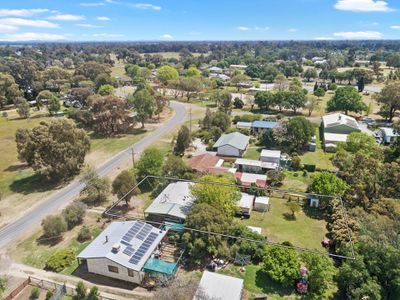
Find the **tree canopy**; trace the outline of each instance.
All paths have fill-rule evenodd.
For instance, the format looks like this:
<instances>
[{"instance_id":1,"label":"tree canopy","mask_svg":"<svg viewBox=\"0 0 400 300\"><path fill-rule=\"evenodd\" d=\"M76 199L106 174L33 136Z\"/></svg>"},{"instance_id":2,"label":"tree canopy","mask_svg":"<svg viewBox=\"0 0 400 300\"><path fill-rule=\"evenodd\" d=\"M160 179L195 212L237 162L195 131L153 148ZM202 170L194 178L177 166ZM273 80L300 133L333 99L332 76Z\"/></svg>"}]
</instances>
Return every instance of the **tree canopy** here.
<instances>
[{"instance_id":1,"label":"tree canopy","mask_svg":"<svg viewBox=\"0 0 400 300\"><path fill-rule=\"evenodd\" d=\"M359 113L357 112L365 111L367 108L366 104L362 101L362 97L357 91L357 90L352 87L340 87L335 91L335 95L327 103L327 112L340 111L344 111L345 114L348 114L349 111Z\"/></svg>"}]
</instances>

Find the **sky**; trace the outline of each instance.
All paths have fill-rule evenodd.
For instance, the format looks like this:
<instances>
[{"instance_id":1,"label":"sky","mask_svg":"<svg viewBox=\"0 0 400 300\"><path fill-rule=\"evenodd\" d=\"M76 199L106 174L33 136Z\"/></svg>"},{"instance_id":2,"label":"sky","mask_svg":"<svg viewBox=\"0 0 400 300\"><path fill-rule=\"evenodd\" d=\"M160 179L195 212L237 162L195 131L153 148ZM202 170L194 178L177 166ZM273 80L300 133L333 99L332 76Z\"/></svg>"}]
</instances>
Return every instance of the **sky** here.
<instances>
[{"instance_id":1,"label":"sky","mask_svg":"<svg viewBox=\"0 0 400 300\"><path fill-rule=\"evenodd\" d=\"M0 0L0 41L146 41L201 40L332 40L355 39L400 39L400 1L394 0L185 0L97 0Z\"/></svg>"}]
</instances>

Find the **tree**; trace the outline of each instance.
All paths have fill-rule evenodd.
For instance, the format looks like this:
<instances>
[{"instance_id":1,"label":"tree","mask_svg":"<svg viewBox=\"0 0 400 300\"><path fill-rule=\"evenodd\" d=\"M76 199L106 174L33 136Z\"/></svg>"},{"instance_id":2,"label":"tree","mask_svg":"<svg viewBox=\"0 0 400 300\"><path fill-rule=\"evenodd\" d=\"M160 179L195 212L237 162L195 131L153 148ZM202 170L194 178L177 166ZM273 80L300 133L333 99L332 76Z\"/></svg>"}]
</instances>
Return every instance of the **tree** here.
<instances>
[{"instance_id":1,"label":"tree","mask_svg":"<svg viewBox=\"0 0 400 300\"><path fill-rule=\"evenodd\" d=\"M50 114L51 115L55 115L61 108L61 106L59 98L54 95L50 98L48 105L48 110Z\"/></svg>"},{"instance_id":2,"label":"tree","mask_svg":"<svg viewBox=\"0 0 400 300\"><path fill-rule=\"evenodd\" d=\"M343 146L346 151L353 153L363 153L370 156L378 157L382 155L381 149L374 138L370 135L366 133L362 132L353 132L348 135L347 140Z\"/></svg>"},{"instance_id":3,"label":"tree","mask_svg":"<svg viewBox=\"0 0 400 300\"><path fill-rule=\"evenodd\" d=\"M183 125L179 130L175 145L174 151L176 155L183 155L185 151L190 145L191 140L190 133L190 132L187 126Z\"/></svg>"},{"instance_id":4,"label":"tree","mask_svg":"<svg viewBox=\"0 0 400 300\"><path fill-rule=\"evenodd\" d=\"M282 171L275 170L271 170L267 172L267 178L269 185L273 186L277 186L281 185L284 180L286 176L285 175Z\"/></svg>"},{"instance_id":5,"label":"tree","mask_svg":"<svg viewBox=\"0 0 400 300\"><path fill-rule=\"evenodd\" d=\"M275 105L275 96L272 92L268 92L260 91L262 92L257 92L255 96L255 104L261 109L265 109L267 112L271 106Z\"/></svg>"},{"instance_id":6,"label":"tree","mask_svg":"<svg viewBox=\"0 0 400 300\"><path fill-rule=\"evenodd\" d=\"M162 152L156 148L147 148L140 157L139 161L135 164L135 168L137 172L138 179L140 180L144 179L147 175L160 176L163 164L164 156Z\"/></svg>"},{"instance_id":7,"label":"tree","mask_svg":"<svg viewBox=\"0 0 400 300\"><path fill-rule=\"evenodd\" d=\"M307 297L312 300L324 299L323 298L330 285L333 284L333 277L335 273L335 269L333 261L330 257L317 254L309 252L305 252L301 254L301 259L305 264L308 270L307 280L308 282L308 288Z\"/></svg>"},{"instance_id":8,"label":"tree","mask_svg":"<svg viewBox=\"0 0 400 300\"><path fill-rule=\"evenodd\" d=\"M94 82L95 82L97 77L102 74L105 74L109 76L111 73L111 66L106 64L99 63L94 61L90 61L82 64L76 69L75 74L78 75L82 75L87 78Z\"/></svg>"},{"instance_id":9,"label":"tree","mask_svg":"<svg viewBox=\"0 0 400 300\"><path fill-rule=\"evenodd\" d=\"M87 104L87 101L90 95L91 96L92 95L92 91L90 89L86 88L72 88L69 92L66 98L72 102L74 101L78 101L84 108Z\"/></svg>"},{"instance_id":10,"label":"tree","mask_svg":"<svg viewBox=\"0 0 400 300\"><path fill-rule=\"evenodd\" d=\"M218 90L218 96L219 100L218 101L219 105L219 109L223 112L229 115L231 114L232 108L232 94L226 91L219 92Z\"/></svg>"},{"instance_id":11,"label":"tree","mask_svg":"<svg viewBox=\"0 0 400 300\"><path fill-rule=\"evenodd\" d=\"M7 277L3 276L1 276L0 279L0 297L2 296L7 287Z\"/></svg>"},{"instance_id":12,"label":"tree","mask_svg":"<svg viewBox=\"0 0 400 300\"><path fill-rule=\"evenodd\" d=\"M137 114L136 117L141 123L142 124L142 128L144 128L144 123L150 118L151 118L155 111L155 100L154 98L146 88L142 88L144 89L137 90L132 96L128 98L128 102L133 106Z\"/></svg>"},{"instance_id":13,"label":"tree","mask_svg":"<svg viewBox=\"0 0 400 300\"><path fill-rule=\"evenodd\" d=\"M187 73L187 77L200 77L200 71L194 66L192 66L188 68Z\"/></svg>"},{"instance_id":14,"label":"tree","mask_svg":"<svg viewBox=\"0 0 400 300\"><path fill-rule=\"evenodd\" d=\"M101 85L98 90L98 94L100 94L102 96L110 96L114 94L114 88L113 86L109 84L104 84L106 85Z\"/></svg>"},{"instance_id":15,"label":"tree","mask_svg":"<svg viewBox=\"0 0 400 300\"><path fill-rule=\"evenodd\" d=\"M312 116L311 115L313 112L318 106L318 99L312 95L308 95L306 105L305 103L305 108L307 108L308 112L308 116Z\"/></svg>"},{"instance_id":16,"label":"tree","mask_svg":"<svg viewBox=\"0 0 400 300\"><path fill-rule=\"evenodd\" d=\"M163 85L166 85L168 81L175 80L179 78L179 74L177 70L174 68L170 66L166 65L161 67L157 70L158 75L158 79L160 80Z\"/></svg>"},{"instance_id":17,"label":"tree","mask_svg":"<svg viewBox=\"0 0 400 300\"><path fill-rule=\"evenodd\" d=\"M68 229L71 229L77 225L81 224L85 215L86 211L86 205L80 202L74 202L66 207L62 212L62 215L67 224Z\"/></svg>"},{"instance_id":18,"label":"tree","mask_svg":"<svg viewBox=\"0 0 400 300\"><path fill-rule=\"evenodd\" d=\"M293 285L298 277L299 273L300 264L298 258L297 252L283 247L275 246L267 247L264 258L262 268L263 272L274 281L284 286L285 287L289 287Z\"/></svg>"},{"instance_id":19,"label":"tree","mask_svg":"<svg viewBox=\"0 0 400 300\"><path fill-rule=\"evenodd\" d=\"M229 216L233 216L236 210L236 204L241 195L237 187L231 186L227 186L235 183L232 177L224 176L204 175L198 180L205 183L197 183L191 188L191 192L193 196L197 199L197 203L206 203L210 205L215 206L223 210L224 213Z\"/></svg>"},{"instance_id":20,"label":"tree","mask_svg":"<svg viewBox=\"0 0 400 300\"><path fill-rule=\"evenodd\" d=\"M170 155L165 162L162 169L162 175L168 177L178 178L189 179L192 177L191 170L180 156Z\"/></svg>"},{"instance_id":21,"label":"tree","mask_svg":"<svg viewBox=\"0 0 400 300\"><path fill-rule=\"evenodd\" d=\"M240 91L241 85L244 84L248 84L246 83L250 82L250 78L246 75L242 74L240 74L233 76L231 79L231 83L235 85L236 85L238 91Z\"/></svg>"},{"instance_id":22,"label":"tree","mask_svg":"<svg viewBox=\"0 0 400 300\"><path fill-rule=\"evenodd\" d=\"M203 89L203 85L201 79L196 77L191 77L187 78L180 78L178 84L178 88L186 93L187 102L190 102L190 99Z\"/></svg>"},{"instance_id":23,"label":"tree","mask_svg":"<svg viewBox=\"0 0 400 300\"><path fill-rule=\"evenodd\" d=\"M399 68L400 66L400 54L398 53L390 53L387 58L387 66L395 68Z\"/></svg>"},{"instance_id":24,"label":"tree","mask_svg":"<svg viewBox=\"0 0 400 300\"><path fill-rule=\"evenodd\" d=\"M84 163L85 156L90 148L90 141L88 135L84 130L76 128L72 121L65 119L59 119L49 122L41 122L40 125L30 130L26 129L18 129L16 133L16 138L18 154L19 159L25 162L36 171L44 174L49 178L57 180L63 178L67 178L77 173Z\"/></svg>"},{"instance_id":25,"label":"tree","mask_svg":"<svg viewBox=\"0 0 400 300\"><path fill-rule=\"evenodd\" d=\"M323 88L319 87L314 91L314 94L317 98L318 96L318 99L325 96L325 90Z\"/></svg>"},{"instance_id":26,"label":"tree","mask_svg":"<svg viewBox=\"0 0 400 300\"><path fill-rule=\"evenodd\" d=\"M80 200L88 205L93 206L100 205L106 201L109 195L110 191L110 184L108 178L103 178L99 176L96 176L87 181L85 186L80 193Z\"/></svg>"},{"instance_id":27,"label":"tree","mask_svg":"<svg viewBox=\"0 0 400 300\"><path fill-rule=\"evenodd\" d=\"M303 77L307 79L308 82L310 82L312 78L313 79L317 78L318 76L317 70L314 68L309 68L304 72Z\"/></svg>"},{"instance_id":28,"label":"tree","mask_svg":"<svg viewBox=\"0 0 400 300\"><path fill-rule=\"evenodd\" d=\"M379 104L380 102L382 110L386 112L389 120L391 122L396 112L396 111L400 109L400 82L398 81L392 81L394 82L389 82L382 90L380 93L375 95L375 99Z\"/></svg>"},{"instance_id":29,"label":"tree","mask_svg":"<svg viewBox=\"0 0 400 300\"><path fill-rule=\"evenodd\" d=\"M27 100L23 98L17 102L16 105L18 115L22 118L29 118L30 114L30 106Z\"/></svg>"},{"instance_id":30,"label":"tree","mask_svg":"<svg viewBox=\"0 0 400 300\"><path fill-rule=\"evenodd\" d=\"M123 196L127 206L128 204L129 206L129 202L133 196L139 192L138 188L133 189L136 185L137 184L136 179L132 171L125 170L120 173L117 176L114 180L112 184L112 193L116 195L120 200Z\"/></svg>"},{"instance_id":31,"label":"tree","mask_svg":"<svg viewBox=\"0 0 400 300\"><path fill-rule=\"evenodd\" d=\"M338 111L344 111L346 115L350 111L358 113L359 112L364 111L368 108L363 101L361 95L357 91L357 90L352 87L341 87L336 90L335 95L327 103L327 112Z\"/></svg>"},{"instance_id":32,"label":"tree","mask_svg":"<svg viewBox=\"0 0 400 300\"><path fill-rule=\"evenodd\" d=\"M335 196L342 196L349 187L343 180L337 177L334 173L325 172L315 174L312 182L308 189L310 192L315 193L320 195Z\"/></svg>"},{"instance_id":33,"label":"tree","mask_svg":"<svg viewBox=\"0 0 400 300\"><path fill-rule=\"evenodd\" d=\"M90 290L86 298L86 300L99 300L100 298L100 294L97 287L95 286L93 286Z\"/></svg>"},{"instance_id":34,"label":"tree","mask_svg":"<svg viewBox=\"0 0 400 300\"><path fill-rule=\"evenodd\" d=\"M305 148L311 140L312 136L315 134L315 130L313 126L310 121L303 117L294 117L289 120L287 127L287 139L291 148L297 150L301 150Z\"/></svg>"},{"instance_id":35,"label":"tree","mask_svg":"<svg viewBox=\"0 0 400 300\"><path fill-rule=\"evenodd\" d=\"M303 91L299 91L297 92L289 92L284 105L287 108L292 109L294 114L296 114L297 110L298 109L304 107L306 103L306 96Z\"/></svg>"},{"instance_id":36,"label":"tree","mask_svg":"<svg viewBox=\"0 0 400 300\"><path fill-rule=\"evenodd\" d=\"M235 96L234 102L233 104L236 109L242 109L244 107L244 103L240 98L236 97Z\"/></svg>"},{"instance_id":37,"label":"tree","mask_svg":"<svg viewBox=\"0 0 400 300\"><path fill-rule=\"evenodd\" d=\"M203 202L196 202L190 210L186 218L185 225L186 227L204 231L219 233L224 233L229 232L233 217L226 214L223 209L218 209L218 204L214 204L214 205ZM202 233L194 231L189 231L183 234L183 239L187 246L187 256L190 262L195 263L199 263L205 256L215 256L224 258L229 256L229 251L226 239L219 235L206 235Z\"/></svg>"},{"instance_id":38,"label":"tree","mask_svg":"<svg viewBox=\"0 0 400 300\"><path fill-rule=\"evenodd\" d=\"M294 201L290 201L286 203L286 205L290 211L292 215L292 218L295 219L296 217L296 213L297 213L301 211L301 207L299 203L300 202Z\"/></svg>"},{"instance_id":39,"label":"tree","mask_svg":"<svg viewBox=\"0 0 400 300\"><path fill-rule=\"evenodd\" d=\"M43 231L43 236L47 238L50 238L55 240L60 239L62 233L66 231L67 229L67 224L66 222L61 216L57 215L51 215L42 220L42 223L41 223Z\"/></svg>"},{"instance_id":40,"label":"tree","mask_svg":"<svg viewBox=\"0 0 400 300\"><path fill-rule=\"evenodd\" d=\"M22 96L22 94L17 83L15 81L13 76L8 74L2 73L0 73L0 108L7 104L11 104L16 97Z\"/></svg>"},{"instance_id":41,"label":"tree","mask_svg":"<svg viewBox=\"0 0 400 300\"><path fill-rule=\"evenodd\" d=\"M92 96L95 97L88 102L90 102L89 106L90 106L91 119L89 124L95 133L101 136L111 136L115 135L119 133L127 132L133 123L133 118L130 113L126 108L126 102L118 97L112 96Z\"/></svg>"},{"instance_id":42,"label":"tree","mask_svg":"<svg viewBox=\"0 0 400 300\"><path fill-rule=\"evenodd\" d=\"M291 166L293 169L293 170L297 171L301 170L302 167L301 160L300 156L296 154L297 155L293 155L291 159Z\"/></svg>"}]
</instances>

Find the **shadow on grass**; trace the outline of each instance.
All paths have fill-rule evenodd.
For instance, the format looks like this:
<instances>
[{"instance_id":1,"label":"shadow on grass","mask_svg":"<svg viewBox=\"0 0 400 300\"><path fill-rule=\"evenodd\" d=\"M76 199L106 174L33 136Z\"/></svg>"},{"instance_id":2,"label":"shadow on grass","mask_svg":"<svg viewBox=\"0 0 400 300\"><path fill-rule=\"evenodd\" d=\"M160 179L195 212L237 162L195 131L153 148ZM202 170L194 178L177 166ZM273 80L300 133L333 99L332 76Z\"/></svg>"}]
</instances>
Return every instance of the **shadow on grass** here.
<instances>
[{"instance_id":1,"label":"shadow on grass","mask_svg":"<svg viewBox=\"0 0 400 300\"><path fill-rule=\"evenodd\" d=\"M296 221L296 216L291 213L284 213L282 214L285 220L290 221Z\"/></svg>"},{"instance_id":2,"label":"shadow on grass","mask_svg":"<svg viewBox=\"0 0 400 300\"><path fill-rule=\"evenodd\" d=\"M33 174L33 175L16 180L11 183L9 187L11 191L22 194L26 195L35 192L43 192L51 190L55 188L59 185L59 182L48 180L46 176L42 174Z\"/></svg>"},{"instance_id":3,"label":"shadow on grass","mask_svg":"<svg viewBox=\"0 0 400 300\"><path fill-rule=\"evenodd\" d=\"M313 207L307 206L309 205L304 205L303 208L303 210L306 216L312 219L321 220L325 220L326 218L325 214L324 213L321 209Z\"/></svg>"},{"instance_id":4,"label":"shadow on grass","mask_svg":"<svg viewBox=\"0 0 400 300\"><path fill-rule=\"evenodd\" d=\"M279 294L281 297L289 295L293 293L293 289L283 289L281 285L274 282L260 269L256 273L255 283L257 287L261 289L263 294L274 294L272 293Z\"/></svg>"},{"instance_id":5,"label":"shadow on grass","mask_svg":"<svg viewBox=\"0 0 400 300\"><path fill-rule=\"evenodd\" d=\"M16 164L8 166L8 167L3 170L5 172L16 172L25 170L29 168L29 166L25 163L19 163L21 164Z\"/></svg>"},{"instance_id":6,"label":"shadow on grass","mask_svg":"<svg viewBox=\"0 0 400 300\"><path fill-rule=\"evenodd\" d=\"M129 132L117 134L109 136L105 135L100 135L94 132L90 132L89 135L91 139L92 140L99 139L103 139L107 138L112 139L116 139L129 135L138 135L147 132L147 128L135 128L129 131Z\"/></svg>"}]
</instances>

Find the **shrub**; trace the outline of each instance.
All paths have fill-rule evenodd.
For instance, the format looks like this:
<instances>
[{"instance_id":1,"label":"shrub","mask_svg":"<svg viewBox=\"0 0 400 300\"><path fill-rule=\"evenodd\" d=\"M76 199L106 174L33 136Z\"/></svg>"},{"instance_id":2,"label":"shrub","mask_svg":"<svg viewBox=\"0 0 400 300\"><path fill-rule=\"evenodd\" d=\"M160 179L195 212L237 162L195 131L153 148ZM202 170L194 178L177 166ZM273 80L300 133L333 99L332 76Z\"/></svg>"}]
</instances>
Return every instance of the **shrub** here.
<instances>
[{"instance_id":1,"label":"shrub","mask_svg":"<svg viewBox=\"0 0 400 300\"><path fill-rule=\"evenodd\" d=\"M33 287L35 288L32 288L31 292L30 299L38 299L40 294L40 292L38 288L37 287Z\"/></svg>"},{"instance_id":2,"label":"shrub","mask_svg":"<svg viewBox=\"0 0 400 300\"><path fill-rule=\"evenodd\" d=\"M46 294L45 300L49 300L54 294L51 290L48 290Z\"/></svg>"},{"instance_id":3,"label":"shrub","mask_svg":"<svg viewBox=\"0 0 400 300\"><path fill-rule=\"evenodd\" d=\"M316 165L310 164L304 164L303 167L306 171L311 172L315 172L316 168Z\"/></svg>"},{"instance_id":4,"label":"shrub","mask_svg":"<svg viewBox=\"0 0 400 300\"><path fill-rule=\"evenodd\" d=\"M64 270L66 268L72 265L75 260L75 254L73 250L69 249L61 249L56 252L52 255L50 256L46 263L45 269L50 270L56 272L60 272Z\"/></svg>"},{"instance_id":5,"label":"shrub","mask_svg":"<svg viewBox=\"0 0 400 300\"><path fill-rule=\"evenodd\" d=\"M48 238L55 238L60 237L61 234L67 230L67 224L66 222L61 216L57 215L53 215L45 218L42 222L42 227L44 232L44 236Z\"/></svg>"},{"instance_id":6,"label":"shrub","mask_svg":"<svg viewBox=\"0 0 400 300\"><path fill-rule=\"evenodd\" d=\"M90 228L86 226L83 226L80 230L78 234L77 240L80 242L83 242L91 239L92 235L91 234Z\"/></svg>"},{"instance_id":7,"label":"shrub","mask_svg":"<svg viewBox=\"0 0 400 300\"><path fill-rule=\"evenodd\" d=\"M295 155L293 157L292 155L291 166L293 169L293 170L297 171L301 169L302 167L301 162L301 158L299 156Z\"/></svg>"},{"instance_id":8,"label":"shrub","mask_svg":"<svg viewBox=\"0 0 400 300\"><path fill-rule=\"evenodd\" d=\"M86 209L86 205L81 202L76 202L67 206L62 212L64 219L67 224L68 229L71 229L82 222L85 215Z\"/></svg>"}]
</instances>

